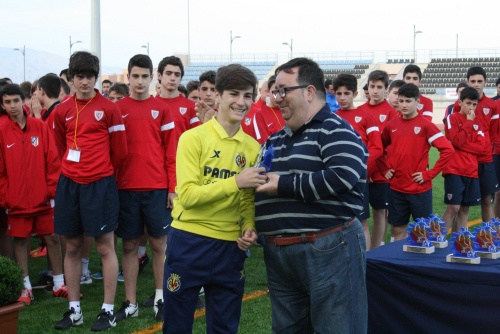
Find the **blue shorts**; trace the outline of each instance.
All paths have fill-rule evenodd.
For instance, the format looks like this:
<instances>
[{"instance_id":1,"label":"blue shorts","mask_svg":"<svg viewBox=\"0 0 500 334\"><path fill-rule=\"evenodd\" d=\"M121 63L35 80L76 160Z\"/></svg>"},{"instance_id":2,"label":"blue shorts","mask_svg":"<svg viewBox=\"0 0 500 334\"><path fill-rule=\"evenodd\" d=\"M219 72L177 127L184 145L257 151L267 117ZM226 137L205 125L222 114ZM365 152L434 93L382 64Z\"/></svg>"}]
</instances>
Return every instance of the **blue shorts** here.
<instances>
[{"instance_id":1,"label":"blue shorts","mask_svg":"<svg viewBox=\"0 0 500 334\"><path fill-rule=\"evenodd\" d=\"M473 178L451 174L449 174L444 176L445 184L444 203L450 205L473 206L480 205L481 201L481 197L478 178Z\"/></svg>"},{"instance_id":2,"label":"blue shorts","mask_svg":"<svg viewBox=\"0 0 500 334\"><path fill-rule=\"evenodd\" d=\"M369 195L368 184L366 184L366 185L363 192L363 210L357 217L360 221L369 219L370 217L369 199Z\"/></svg>"},{"instance_id":3,"label":"blue shorts","mask_svg":"<svg viewBox=\"0 0 500 334\"><path fill-rule=\"evenodd\" d=\"M239 249L235 241L226 241L207 237L187 232L170 227L167 244L166 257L164 268L163 290L164 294L164 314L163 333L192 333L194 314L200 289L204 286L205 296L207 333L237 333L241 310L245 279L244 262L246 258L246 253Z\"/></svg>"},{"instance_id":4,"label":"blue shorts","mask_svg":"<svg viewBox=\"0 0 500 334\"><path fill-rule=\"evenodd\" d=\"M416 194L408 194L395 191L390 188L390 198L388 212L388 223L394 226L402 226L408 224L410 221L410 216L412 216L414 220L418 218L428 218L432 212L432 189L422 193Z\"/></svg>"},{"instance_id":5,"label":"blue shorts","mask_svg":"<svg viewBox=\"0 0 500 334\"><path fill-rule=\"evenodd\" d=\"M139 191L119 190L119 194L120 210L118 226L115 234L119 237L128 240L132 240L140 238L144 233L144 226L146 226L149 235L153 237L158 238L167 235L168 229L172 219L170 212L166 207L167 201L167 189L159 189L161 190L143 191Z\"/></svg>"},{"instance_id":6,"label":"blue shorts","mask_svg":"<svg viewBox=\"0 0 500 334\"><path fill-rule=\"evenodd\" d=\"M91 237L95 237L103 235L116 229L118 221L119 207L117 186L114 175L108 176L89 184L80 184L61 174L57 187L55 200L54 225L55 233L66 236L76 236L83 235Z\"/></svg>"},{"instance_id":7,"label":"blue shorts","mask_svg":"<svg viewBox=\"0 0 500 334\"><path fill-rule=\"evenodd\" d=\"M389 205L389 199L390 183L369 183L369 194L370 204L373 209L378 210L387 209Z\"/></svg>"},{"instance_id":8,"label":"blue shorts","mask_svg":"<svg viewBox=\"0 0 500 334\"><path fill-rule=\"evenodd\" d=\"M499 190L498 181L496 177L495 170L495 165L493 161L488 163L478 163L478 171L480 188L481 196L490 195L494 193Z\"/></svg>"},{"instance_id":9,"label":"blue shorts","mask_svg":"<svg viewBox=\"0 0 500 334\"><path fill-rule=\"evenodd\" d=\"M497 182L500 183L500 155L493 155L494 164L496 177L497 178Z\"/></svg>"}]
</instances>

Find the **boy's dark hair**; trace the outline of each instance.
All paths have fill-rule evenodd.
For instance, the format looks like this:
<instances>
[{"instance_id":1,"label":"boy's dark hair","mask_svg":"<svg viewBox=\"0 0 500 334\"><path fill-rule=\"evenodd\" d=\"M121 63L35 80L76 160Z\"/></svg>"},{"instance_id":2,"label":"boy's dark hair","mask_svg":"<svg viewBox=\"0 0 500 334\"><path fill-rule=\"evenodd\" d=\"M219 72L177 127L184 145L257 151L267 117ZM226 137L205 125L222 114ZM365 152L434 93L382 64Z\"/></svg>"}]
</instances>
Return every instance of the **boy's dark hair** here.
<instances>
[{"instance_id":1,"label":"boy's dark hair","mask_svg":"<svg viewBox=\"0 0 500 334\"><path fill-rule=\"evenodd\" d=\"M11 96L15 95L19 95L22 101L26 98L22 90L19 85L15 84L6 84L0 91L0 104L3 104L3 97L7 95Z\"/></svg>"},{"instance_id":2,"label":"boy's dark hair","mask_svg":"<svg viewBox=\"0 0 500 334\"><path fill-rule=\"evenodd\" d=\"M398 88L398 89L405 84L404 80L393 80L389 85L389 86L388 90L390 91L394 88Z\"/></svg>"},{"instance_id":3,"label":"boy's dark hair","mask_svg":"<svg viewBox=\"0 0 500 334\"><path fill-rule=\"evenodd\" d=\"M32 90L33 86L32 86L31 82L27 81L25 81L20 84L19 85L20 89L22 90L25 97L26 98L30 99L32 95Z\"/></svg>"},{"instance_id":4,"label":"boy's dark hair","mask_svg":"<svg viewBox=\"0 0 500 334\"><path fill-rule=\"evenodd\" d=\"M495 86L498 86L500 83L500 76L495 82Z\"/></svg>"},{"instance_id":5,"label":"boy's dark hair","mask_svg":"<svg viewBox=\"0 0 500 334\"><path fill-rule=\"evenodd\" d=\"M368 89L368 83L364 85L362 89L365 91L369 90Z\"/></svg>"},{"instance_id":6,"label":"boy's dark hair","mask_svg":"<svg viewBox=\"0 0 500 334\"><path fill-rule=\"evenodd\" d=\"M71 90L67 82L61 78L60 79L61 86L66 95L69 95L71 91Z\"/></svg>"},{"instance_id":7,"label":"boy's dark hair","mask_svg":"<svg viewBox=\"0 0 500 334\"><path fill-rule=\"evenodd\" d=\"M267 87L269 91L274 83L275 85L276 80L276 76L274 75L272 75L268 80Z\"/></svg>"},{"instance_id":8,"label":"boy's dark hair","mask_svg":"<svg viewBox=\"0 0 500 334\"><path fill-rule=\"evenodd\" d=\"M333 85L333 80L331 79L326 79L325 82L325 89L329 89L327 88L331 85Z\"/></svg>"},{"instance_id":9,"label":"boy's dark hair","mask_svg":"<svg viewBox=\"0 0 500 334\"><path fill-rule=\"evenodd\" d=\"M346 89L353 92L353 93L357 92L357 80L355 76L350 74L339 74L333 81L333 87L334 91L335 91L341 87L346 87Z\"/></svg>"},{"instance_id":10,"label":"boy's dark hair","mask_svg":"<svg viewBox=\"0 0 500 334\"><path fill-rule=\"evenodd\" d=\"M375 70L370 73L368 77L368 83L370 83L370 81L381 81L384 83L384 87L387 88L389 83L389 77L387 72L380 70Z\"/></svg>"},{"instance_id":11,"label":"boy's dark hair","mask_svg":"<svg viewBox=\"0 0 500 334\"><path fill-rule=\"evenodd\" d=\"M310 59L306 58L294 58L286 63L279 66L275 71L276 77L282 70L286 73L292 74L293 73L292 69L298 67L298 74L297 78L298 82L298 85L311 85L315 87L318 97L325 99L326 95L326 92L324 84L324 76L323 72L317 63Z\"/></svg>"},{"instance_id":12,"label":"boy's dark hair","mask_svg":"<svg viewBox=\"0 0 500 334\"><path fill-rule=\"evenodd\" d=\"M232 89L243 90L248 89L250 86L252 89L252 100L254 101L257 95L257 87L258 81L254 73L249 69L239 64L232 64L220 67L217 72L215 85L215 89L221 94L226 90ZM209 79L203 80L211 82ZM203 82L200 78L200 82Z\"/></svg>"},{"instance_id":13,"label":"boy's dark hair","mask_svg":"<svg viewBox=\"0 0 500 334\"><path fill-rule=\"evenodd\" d=\"M71 55L69 65L69 76L68 80L73 79L75 75L93 76L97 79L99 72L100 66L98 57L88 52L84 51L77 51Z\"/></svg>"},{"instance_id":14,"label":"boy's dark hair","mask_svg":"<svg viewBox=\"0 0 500 334\"><path fill-rule=\"evenodd\" d=\"M471 77L469 76L478 75L482 75L485 81L487 78L486 73L484 69L482 67L476 66L474 67L470 67L467 72L467 80Z\"/></svg>"},{"instance_id":15,"label":"boy's dark hair","mask_svg":"<svg viewBox=\"0 0 500 334\"><path fill-rule=\"evenodd\" d=\"M399 88L398 92L398 96L402 96L408 98L414 98L418 100L420 96L420 92L417 86L411 83L407 83L405 84Z\"/></svg>"},{"instance_id":16,"label":"boy's dark hair","mask_svg":"<svg viewBox=\"0 0 500 334\"><path fill-rule=\"evenodd\" d=\"M420 67L416 65L412 64L405 66L405 68L403 74L403 78L405 77L407 73L415 73L419 76L418 77L420 81L422 77L422 73Z\"/></svg>"},{"instance_id":17,"label":"boy's dark hair","mask_svg":"<svg viewBox=\"0 0 500 334\"><path fill-rule=\"evenodd\" d=\"M61 70L61 71L59 75L59 77L62 77L63 74L67 76L66 77L69 81L69 69L68 68Z\"/></svg>"},{"instance_id":18,"label":"boy's dark hair","mask_svg":"<svg viewBox=\"0 0 500 334\"><path fill-rule=\"evenodd\" d=\"M464 88L469 87L467 83L463 82L461 82L457 85L456 90L457 94L460 88Z\"/></svg>"},{"instance_id":19,"label":"boy's dark hair","mask_svg":"<svg viewBox=\"0 0 500 334\"><path fill-rule=\"evenodd\" d=\"M132 67L136 67L149 69L151 75L153 72L153 65L151 60L149 56L147 55L141 54L137 54L130 59L128 65L128 72L130 75Z\"/></svg>"},{"instance_id":20,"label":"boy's dark hair","mask_svg":"<svg viewBox=\"0 0 500 334\"><path fill-rule=\"evenodd\" d=\"M127 96L129 93L129 86L123 83L116 83L112 85L109 90L109 94L113 91L114 91L120 95L125 96Z\"/></svg>"},{"instance_id":21,"label":"boy's dark hair","mask_svg":"<svg viewBox=\"0 0 500 334\"><path fill-rule=\"evenodd\" d=\"M3 79L0 79L0 91L4 86L9 84L7 80Z\"/></svg>"},{"instance_id":22,"label":"boy's dark hair","mask_svg":"<svg viewBox=\"0 0 500 334\"><path fill-rule=\"evenodd\" d=\"M170 56L162 59L159 64L157 70L158 73L163 74L164 68L168 65L178 66L180 68L181 74L181 79L184 75L184 67L182 62L181 59L175 56Z\"/></svg>"},{"instance_id":23,"label":"boy's dark hair","mask_svg":"<svg viewBox=\"0 0 500 334\"><path fill-rule=\"evenodd\" d=\"M179 84L178 89L179 92L183 94L183 95L187 97L188 95L187 90L185 86L181 84Z\"/></svg>"},{"instance_id":24,"label":"boy's dark hair","mask_svg":"<svg viewBox=\"0 0 500 334\"><path fill-rule=\"evenodd\" d=\"M467 87L463 89L460 94L460 100L463 101L467 98L470 100L477 101L480 99L479 94L476 89L475 89L471 87Z\"/></svg>"},{"instance_id":25,"label":"boy's dark hair","mask_svg":"<svg viewBox=\"0 0 500 334\"><path fill-rule=\"evenodd\" d=\"M57 75L53 74L46 74L39 79L38 82L37 86L41 89L43 89L48 98L52 99L56 99L59 97L61 88L61 81L63 81Z\"/></svg>"},{"instance_id":26,"label":"boy's dark hair","mask_svg":"<svg viewBox=\"0 0 500 334\"><path fill-rule=\"evenodd\" d=\"M108 79L106 79L102 81L102 84L108 83L108 84L112 85L112 82ZM129 71L130 73L130 70Z\"/></svg>"},{"instance_id":27,"label":"boy's dark hair","mask_svg":"<svg viewBox=\"0 0 500 334\"><path fill-rule=\"evenodd\" d=\"M8 85L10 83L8 82L12 82L12 78L11 80L9 77L5 77L1 79L7 81Z\"/></svg>"},{"instance_id":28,"label":"boy's dark hair","mask_svg":"<svg viewBox=\"0 0 500 334\"><path fill-rule=\"evenodd\" d=\"M211 70L209 71L207 71L201 74L199 78L200 84L201 85L204 81L208 81L210 83L215 85L216 79L216 72Z\"/></svg>"},{"instance_id":29,"label":"boy's dark hair","mask_svg":"<svg viewBox=\"0 0 500 334\"><path fill-rule=\"evenodd\" d=\"M199 86L200 86L200 82L196 80L192 80L188 82L186 86L187 91L187 95L189 95L192 91L197 90L198 90Z\"/></svg>"}]
</instances>

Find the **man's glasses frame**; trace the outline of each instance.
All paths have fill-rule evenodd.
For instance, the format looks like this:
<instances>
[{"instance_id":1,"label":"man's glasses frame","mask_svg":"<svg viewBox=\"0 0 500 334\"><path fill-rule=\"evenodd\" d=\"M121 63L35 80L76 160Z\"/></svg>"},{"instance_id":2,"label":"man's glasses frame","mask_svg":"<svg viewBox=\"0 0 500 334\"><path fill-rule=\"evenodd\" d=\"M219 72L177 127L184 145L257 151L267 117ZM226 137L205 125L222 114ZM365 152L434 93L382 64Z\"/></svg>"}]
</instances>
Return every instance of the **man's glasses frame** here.
<instances>
[{"instance_id":1,"label":"man's glasses frame","mask_svg":"<svg viewBox=\"0 0 500 334\"><path fill-rule=\"evenodd\" d=\"M310 85L298 85L300 86L284 87L277 89L271 91L271 92L276 100L280 95L283 98L285 98L288 92L298 89L300 89L308 87Z\"/></svg>"}]
</instances>

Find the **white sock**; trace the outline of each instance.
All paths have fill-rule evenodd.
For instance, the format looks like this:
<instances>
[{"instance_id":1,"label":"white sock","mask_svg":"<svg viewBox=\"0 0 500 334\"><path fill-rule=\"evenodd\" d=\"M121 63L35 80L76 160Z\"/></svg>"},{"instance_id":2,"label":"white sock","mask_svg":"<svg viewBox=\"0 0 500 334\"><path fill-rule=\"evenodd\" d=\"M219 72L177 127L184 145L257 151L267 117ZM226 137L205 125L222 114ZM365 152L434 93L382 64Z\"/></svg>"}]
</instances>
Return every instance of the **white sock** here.
<instances>
[{"instance_id":1,"label":"white sock","mask_svg":"<svg viewBox=\"0 0 500 334\"><path fill-rule=\"evenodd\" d=\"M111 313L109 314L113 314L114 306L113 304L106 304L104 303L103 302L101 310L102 309L106 310L104 311Z\"/></svg>"},{"instance_id":2,"label":"white sock","mask_svg":"<svg viewBox=\"0 0 500 334\"><path fill-rule=\"evenodd\" d=\"M146 252L146 246L139 246L138 251L138 258L141 258Z\"/></svg>"},{"instance_id":3,"label":"white sock","mask_svg":"<svg viewBox=\"0 0 500 334\"><path fill-rule=\"evenodd\" d=\"M23 281L24 283L24 287L30 290L32 290L32 286L30 282L29 276L25 276L27 277L24 277Z\"/></svg>"},{"instance_id":4,"label":"white sock","mask_svg":"<svg viewBox=\"0 0 500 334\"><path fill-rule=\"evenodd\" d=\"M70 301L69 304L69 309L73 308L74 309L76 313L81 313L80 302L78 301Z\"/></svg>"},{"instance_id":5,"label":"white sock","mask_svg":"<svg viewBox=\"0 0 500 334\"><path fill-rule=\"evenodd\" d=\"M56 291L60 289L64 283L64 274L59 274L61 275L57 275L53 276L53 281L54 285L53 287L53 291Z\"/></svg>"},{"instance_id":6,"label":"white sock","mask_svg":"<svg viewBox=\"0 0 500 334\"><path fill-rule=\"evenodd\" d=\"M88 276L89 274L89 269L88 271L89 263L89 259L87 258L83 258L81 259L82 269L82 276Z\"/></svg>"},{"instance_id":7,"label":"white sock","mask_svg":"<svg viewBox=\"0 0 500 334\"><path fill-rule=\"evenodd\" d=\"M158 300L163 300L163 289L156 289L155 291L155 295L154 304L156 305Z\"/></svg>"}]
</instances>

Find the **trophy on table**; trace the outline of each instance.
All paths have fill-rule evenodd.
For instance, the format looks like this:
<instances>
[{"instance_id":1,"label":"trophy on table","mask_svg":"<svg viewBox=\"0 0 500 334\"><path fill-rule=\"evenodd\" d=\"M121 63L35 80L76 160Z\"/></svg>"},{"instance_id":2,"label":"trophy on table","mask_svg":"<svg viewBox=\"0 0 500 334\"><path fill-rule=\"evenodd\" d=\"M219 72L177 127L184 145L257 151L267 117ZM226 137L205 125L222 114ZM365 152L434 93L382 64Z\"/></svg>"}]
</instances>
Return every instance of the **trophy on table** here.
<instances>
[{"instance_id":1,"label":"trophy on table","mask_svg":"<svg viewBox=\"0 0 500 334\"><path fill-rule=\"evenodd\" d=\"M475 240L474 234L469 231L467 227L462 227L459 232L453 232L453 236L450 240L452 253L446 256L446 261L449 262L456 263L475 264L479 264L481 259L476 253L478 246Z\"/></svg>"},{"instance_id":2,"label":"trophy on table","mask_svg":"<svg viewBox=\"0 0 500 334\"><path fill-rule=\"evenodd\" d=\"M476 233L476 242L478 245L478 249L476 253L480 258L497 259L500 257L500 252L498 248L500 241L495 240L495 235L498 234L497 230L493 227L491 222L483 222L480 227L475 227Z\"/></svg>"},{"instance_id":3,"label":"trophy on table","mask_svg":"<svg viewBox=\"0 0 500 334\"><path fill-rule=\"evenodd\" d=\"M403 245L403 250L406 252L430 254L435 251L435 246L429 240L429 232L427 228L428 227L424 219L417 218L414 223L410 223L407 229L408 235L407 241L410 243Z\"/></svg>"},{"instance_id":4,"label":"trophy on table","mask_svg":"<svg viewBox=\"0 0 500 334\"><path fill-rule=\"evenodd\" d=\"M428 238L431 243L437 248L444 248L448 247L448 241L446 238L447 231L444 220L440 217L436 215L432 214L426 221L428 226Z\"/></svg>"}]
</instances>

